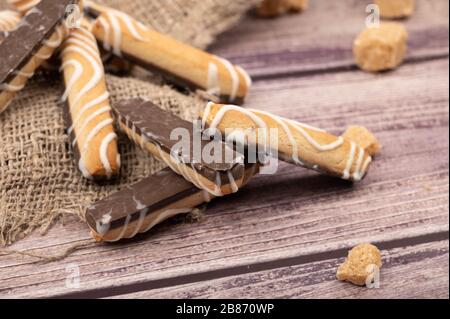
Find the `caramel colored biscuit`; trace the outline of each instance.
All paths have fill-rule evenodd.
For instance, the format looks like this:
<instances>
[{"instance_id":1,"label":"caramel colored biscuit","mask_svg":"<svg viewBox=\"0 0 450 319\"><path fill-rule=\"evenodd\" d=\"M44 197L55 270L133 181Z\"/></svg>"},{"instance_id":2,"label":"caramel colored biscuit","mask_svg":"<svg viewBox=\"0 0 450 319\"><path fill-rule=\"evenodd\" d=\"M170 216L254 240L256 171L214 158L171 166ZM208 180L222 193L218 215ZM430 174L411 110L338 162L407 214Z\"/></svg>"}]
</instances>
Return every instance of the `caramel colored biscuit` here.
<instances>
[{"instance_id":1,"label":"caramel colored biscuit","mask_svg":"<svg viewBox=\"0 0 450 319\"><path fill-rule=\"evenodd\" d=\"M265 149L269 143L259 136L257 129L265 129L266 133L272 129L277 131L278 146L277 150L271 150L272 153L277 152L280 159L288 162L324 173L340 177L345 180L360 181L365 176L372 161L372 157L362 146L347 138L334 136L320 129L258 110L246 109L231 105L224 105L209 103L203 114L203 124L205 128L218 129L223 135L227 134L232 135L239 131L246 133L246 140L249 145L258 144ZM248 130L257 134L247 134ZM260 145L265 141L266 145Z\"/></svg>"},{"instance_id":2,"label":"caramel colored biscuit","mask_svg":"<svg viewBox=\"0 0 450 319\"><path fill-rule=\"evenodd\" d=\"M402 24L393 22L382 22L379 28L367 28L360 33L354 42L353 51L357 65L363 70L371 72L375 72L397 68L404 60L407 50L408 33Z\"/></svg>"},{"instance_id":3,"label":"caramel colored biscuit","mask_svg":"<svg viewBox=\"0 0 450 319\"><path fill-rule=\"evenodd\" d=\"M95 180L108 179L118 175L120 167L120 157L118 152L117 137L113 125L113 119L106 84L104 70L97 43L93 35L85 28L72 29L67 39L64 43L61 56L66 88L63 98L67 105L68 109L66 116L66 121L69 127L68 132L71 137L73 149L78 161L78 166L84 177Z\"/></svg>"},{"instance_id":4,"label":"caramel colored biscuit","mask_svg":"<svg viewBox=\"0 0 450 319\"><path fill-rule=\"evenodd\" d=\"M389 19L394 18L403 18L411 16L415 9L415 0L374 0L374 4L378 5L380 11L381 17Z\"/></svg>"},{"instance_id":5,"label":"caramel colored biscuit","mask_svg":"<svg viewBox=\"0 0 450 319\"><path fill-rule=\"evenodd\" d=\"M101 7L97 10L103 10L93 25L93 32L96 37L103 45L104 49L126 59L151 71L155 71L165 76L168 80L176 85L194 90L202 90L213 96L219 97L221 101L227 102L242 103L251 85L251 80L247 73L241 68L232 64L226 60L180 42L168 36L161 34L137 21L124 13L116 10Z\"/></svg>"},{"instance_id":6,"label":"caramel colored biscuit","mask_svg":"<svg viewBox=\"0 0 450 319\"><path fill-rule=\"evenodd\" d=\"M347 259L337 270L337 279L343 281L347 281L357 285L362 286L366 284L368 278L374 271L373 267L377 267L378 271L382 268L381 254L379 250L376 246L369 244L361 244L349 251Z\"/></svg>"}]
</instances>

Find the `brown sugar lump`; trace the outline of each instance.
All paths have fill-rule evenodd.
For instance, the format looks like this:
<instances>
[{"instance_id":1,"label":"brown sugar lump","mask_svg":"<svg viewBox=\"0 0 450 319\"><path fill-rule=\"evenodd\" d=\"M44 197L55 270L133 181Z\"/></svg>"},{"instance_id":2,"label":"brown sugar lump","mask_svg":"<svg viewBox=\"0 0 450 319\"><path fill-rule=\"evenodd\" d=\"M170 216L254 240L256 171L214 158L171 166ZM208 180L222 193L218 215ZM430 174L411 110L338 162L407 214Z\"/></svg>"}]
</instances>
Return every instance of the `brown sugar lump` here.
<instances>
[{"instance_id":1,"label":"brown sugar lump","mask_svg":"<svg viewBox=\"0 0 450 319\"><path fill-rule=\"evenodd\" d=\"M374 4L378 5L380 10L380 14L382 18L392 19L399 18L403 18L411 16L414 11L415 7L415 0L374 0Z\"/></svg>"},{"instance_id":2,"label":"brown sugar lump","mask_svg":"<svg viewBox=\"0 0 450 319\"><path fill-rule=\"evenodd\" d=\"M381 254L378 248L371 244L366 243L364 244L360 244L349 251L347 259L337 270L337 279L341 281L347 281L360 286L365 285L369 277L374 273L374 269L380 270L382 265Z\"/></svg>"},{"instance_id":3,"label":"brown sugar lump","mask_svg":"<svg viewBox=\"0 0 450 319\"><path fill-rule=\"evenodd\" d=\"M343 137L353 141L358 145L362 147L370 156L374 156L379 154L382 148L382 146L372 133L365 127L356 125L351 125L353 126L349 126L343 135Z\"/></svg>"},{"instance_id":4,"label":"brown sugar lump","mask_svg":"<svg viewBox=\"0 0 450 319\"><path fill-rule=\"evenodd\" d=\"M262 4L257 8L257 14L262 17L274 17L291 12L297 12L305 10L308 6L310 0L264 0Z\"/></svg>"},{"instance_id":5,"label":"brown sugar lump","mask_svg":"<svg viewBox=\"0 0 450 319\"><path fill-rule=\"evenodd\" d=\"M378 27L371 27L363 30L354 41L353 50L357 65L362 69L371 72L376 72L385 70L394 69L402 63L405 57L407 50L408 34L405 28L402 24L394 22L384 22Z\"/></svg>"}]
</instances>

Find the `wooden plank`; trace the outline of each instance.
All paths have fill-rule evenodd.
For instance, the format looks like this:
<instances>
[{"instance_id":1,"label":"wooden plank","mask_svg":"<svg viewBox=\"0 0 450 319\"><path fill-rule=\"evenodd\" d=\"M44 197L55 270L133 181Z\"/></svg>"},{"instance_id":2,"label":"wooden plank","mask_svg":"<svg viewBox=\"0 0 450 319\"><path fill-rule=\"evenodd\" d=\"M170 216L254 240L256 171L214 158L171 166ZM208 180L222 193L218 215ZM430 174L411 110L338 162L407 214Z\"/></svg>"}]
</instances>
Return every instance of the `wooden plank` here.
<instances>
[{"instance_id":1,"label":"wooden plank","mask_svg":"<svg viewBox=\"0 0 450 319\"><path fill-rule=\"evenodd\" d=\"M373 1L353 0L330 1L326 0L316 0L311 2L310 8L301 14L288 16L277 19L263 19L253 16L248 17L234 29L222 35L211 48L215 53L225 56L234 62L246 68L255 79L291 74L299 74L334 69L346 69L354 67L352 51L353 40L365 26L365 7ZM409 19L403 21L410 35L408 61L447 55L449 51L448 23L449 2L445 0L418 0L416 13ZM241 35L236 38L236 34Z\"/></svg>"},{"instance_id":2,"label":"wooden plank","mask_svg":"<svg viewBox=\"0 0 450 319\"><path fill-rule=\"evenodd\" d=\"M256 298L260 299L269 298L353 298L376 299L427 298L436 298L449 299L449 283L448 279L449 265L449 241L441 241L431 243L382 251L383 265L379 289L369 289L337 281L335 277L337 268L342 263L344 258L333 259L236 276L155 290L151 290L115 297L119 298L162 298L182 299L205 298L234 298L247 299Z\"/></svg>"},{"instance_id":3,"label":"wooden plank","mask_svg":"<svg viewBox=\"0 0 450 319\"><path fill-rule=\"evenodd\" d=\"M99 297L115 293L115 288L133 289L133 285L160 279L316 253L348 247L364 241L383 241L434 233L448 230L448 60L438 60L425 63L407 65L394 73L375 76L360 72L348 72L340 74L323 74L308 78L288 79L282 84L277 81L260 81L256 83L249 104L331 129L342 129L346 123L366 124L377 133L385 148L366 180L353 187L346 183L282 164L278 176L260 176L239 194L215 201L208 209L206 220L198 225L166 225L135 240L112 245L101 245L78 252L61 262L39 265L30 263L35 259L16 256L0 255L0 297L40 297L94 291ZM33 250L38 253L53 254L89 237L86 226L80 223L68 223L65 228L57 227L46 237L33 236L17 243L13 248ZM75 264L80 267L81 287L75 290L65 287L67 264Z\"/></svg>"}]
</instances>

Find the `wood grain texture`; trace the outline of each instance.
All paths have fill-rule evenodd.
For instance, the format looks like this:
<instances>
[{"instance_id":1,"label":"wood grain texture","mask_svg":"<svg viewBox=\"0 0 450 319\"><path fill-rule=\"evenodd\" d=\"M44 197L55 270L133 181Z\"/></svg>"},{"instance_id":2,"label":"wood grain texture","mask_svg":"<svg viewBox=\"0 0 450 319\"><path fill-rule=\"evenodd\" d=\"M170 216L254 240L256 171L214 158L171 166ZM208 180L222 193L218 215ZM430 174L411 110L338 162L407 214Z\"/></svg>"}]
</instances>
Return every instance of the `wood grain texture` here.
<instances>
[{"instance_id":1,"label":"wood grain texture","mask_svg":"<svg viewBox=\"0 0 450 319\"><path fill-rule=\"evenodd\" d=\"M438 61L409 65L398 70L395 76L400 84L387 74L378 77L358 72L319 75L309 79L290 79L284 86L275 81L262 81L257 83L249 102L256 106L328 128L344 128L343 123L369 124L385 146L382 154L375 162L369 175L362 183L352 186L347 183L283 164L277 176L259 176L239 194L213 202L208 209L206 220L198 225L166 225L136 240L114 245L104 245L81 251L61 262L38 266L30 263L33 259L14 256L0 256L0 295L10 297L51 296L75 292L64 287L66 275L65 268L70 262L80 265L82 285L80 290L108 289L170 277L320 252L347 247L366 241L382 241L448 230L448 60ZM86 225L69 223L64 229L57 228L45 238L33 237L17 243L15 249L32 249L36 252L52 254L77 241L88 238ZM322 91L333 96L329 103L318 102ZM429 87L429 73L434 75L434 86ZM285 101L288 96L290 101L302 100L298 105ZM378 90L373 92L374 82L378 83ZM428 88L417 94L419 87ZM371 95L378 93L375 101ZM417 93L411 96L411 89Z\"/></svg>"},{"instance_id":2,"label":"wood grain texture","mask_svg":"<svg viewBox=\"0 0 450 319\"><path fill-rule=\"evenodd\" d=\"M362 242L387 242L436 234L448 234L449 186L449 100L448 37L429 35L417 40L417 52L421 52L421 59L403 66L396 71L374 75L354 70L338 72L331 64L342 64L342 44L332 28L319 37L313 36L324 28L322 20L310 18L308 23L303 22L307 13L276 20L247 21L234 32L233 41L227 34L213 51L247 67L258 77L246 105L312 124L337 133L344 132L346 125L357 124L365 125L374 132L384 146L382 153L375 161L368 176L362 183L354 185L281 163L277 176L259 176L238 194L215 201L208 206L205 220L199 224L165 223L152 232L119 244L101 244L79 251L62 261L48 264L34 264L35 258L0 254L0 298L12 297L85 296L106 297L159 288L160 296L167 295L167 287L179 285L176 280L179 276L192 277L206 272L216 279L227 276L227 269L244 267L294 258L305 259L312 254L326 254L347 249ZM86 225L68 220L64 226L58 225L42 238L39 233L19 242L10 248L48 255L58 254L72 245L90 239ZM440 11L448 5L447 1L422 2L416 15L406 23L418 32L436 24L448 31L448 10ZM328 297L360 296L349 290L334 294L335 282L321 280L321 272L312 264L326 262L322 260L299 266L310 280L317 280L323 285L314 290ZM433 296L446 297L439 280L448 284L448 261L447 268L434 267L432 281L422 281L426 292L436 288ZM356 24L351 17L355 10L352 4L365 1L344 1L347 5L340 20L346 37L352 40ZM66 288L66 265L79 265L81 279L79 290ZM384 294L411 296L420 294L405 283L399 287L386 286ZM431 267L426 257L411 263L411 279L423 280L420 271ZM286 291L285 296L319 297L318 293L309 292L300 287ZM301 276L288 267L274 266L290 278ZM398 256L399 263L417 248L406 247ZM329 4L332 13L336 2L318 0L314 6ZM337 262L333 260L325 273L329 277ZM273 274L279 288L284 274ZM177 295L189 292L182 287L173 290ZM431 259L441 261L442 255L432 255ZM298 34L304 34L308 41L297 39ZM244 283L249 274L241 273ZM436 59L436 52L445 56ZM208 293L220 295L219 290ZM308 69L314 72L301 73ZM223 295L230 293L226 288Z\"/></svg>"},{"instance_id":3,"label":"wood grain texture","mask_svg":"<svg viewBox=\"0 0 450 319\"><path fill-rule=\"evenodd\" d=\"M383 264L379 289L367 289L336 280L336 271L339 265L344 261L344 257L288 267L207 281L155 290L146 291L115 297L136 299L145 298L177 298L181 299L204 298L237 298L250 299L255 298L262 299L270 297L275 298L352 298L375 299L428 298L449 298L449 282L442 279L442 273L449 271L449 245L448 241L440 241L431 243L382 251Z\"/></svg>"},{"instance_id":4,"label":"wood grain texture","mask_svg":"<svg viewBox=\"0 0 450 319\"><path fill-rule=\"evenodd\" d=\"M317 0L311 1L309 9L298 15L289 15L280 19L266 19L250 16L235 28L221 36L212 48L217 54L226 56L235 63L241 65L248 70L252 77L257 78L275 77L279 78L289 74L308 74L312 72L322 71L327 72L334 69L342 70L355 68L352 50L352 44L357 35L365 26L366 13L364 8L373 1L365 0L345 0L337 1ZM448 22L449 2L444 0L429 1L425 0L418 0L416 13L409 19L400 21L406 26L410 36L407 60L411 61L445 55L449 54ZM240 35L237 39L236 34Z\"/></svg>"}]
</instances>

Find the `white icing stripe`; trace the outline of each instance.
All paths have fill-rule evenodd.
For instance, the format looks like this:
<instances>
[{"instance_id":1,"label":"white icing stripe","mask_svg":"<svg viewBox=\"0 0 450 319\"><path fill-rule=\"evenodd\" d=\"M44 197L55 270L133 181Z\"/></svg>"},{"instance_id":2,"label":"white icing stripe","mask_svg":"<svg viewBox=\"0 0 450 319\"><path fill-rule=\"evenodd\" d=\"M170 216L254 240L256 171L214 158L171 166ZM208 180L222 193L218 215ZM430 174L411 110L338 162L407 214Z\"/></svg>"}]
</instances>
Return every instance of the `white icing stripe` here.
<instances>
[{"instance_id":1,"label":"white icing stripe","mask_svg":"<svg viewBox=\"0 0 450 319\"><path fill-rule=\"evenodd\" d=\"M252 80L248 73L241 67L239 66L235 66L236 68L244 78L246 83L247 89L251 87L252 85Z\"/></svg>"},{"instance_id":2,"label":"white icing stripe","mask_svg":"<svg viewBox=\"0 0 450 319\"><path fill-rule=\"evenodd\" d=\"M142 41L147 41L147 39L140 34L139 35L139 31L136 28L136 26L140 28L144 32L148 30L144 25L136 21L132 18L126 14L122 12L113 10L115 11L112 11L112 14L117 16L126 26L130 34L136 39Z\"/></svg>"},{"instance_id":3,"label":"white icing stripe","mask_svg":"<svg viewBox=\"0 0 450 319\"><path fill-rule=\"evenodd\" d=\"M81 125L79 130L76 130L80 133L74 138L72 145L75 146L78 140L78 136L82 134L89 124L98 117L103 114L111 111L111 107L110 106L106 106L102 108L93 113L88 117L85 120L82 125Z\"/></svg>"},{"instance_id":4,"label":"white icing stripe","mask_svg":"<svg viewBox=\"0 0 450 319\"><path fill-rule=\"evenodd\" d=\"M365 161L361 170L362 174L361 172L362 178L367 172L367 170L372 161L372 157L370 156L368 156Z\"/></svg>"},{"instance_id":5,"label":"white icing stripe","mask_svg":"<svg viewBox=\"0 0 450 319\"><path fill-rule=\"evenodd\" d=\"M118 241L123 238L128 228L128 225L131 219L131 215L128 215L126 218L125 222L121 229L121 231L118 236L114 239L114 241Z\"/></svg>"},{"instance_id":6,"label":"white icing stripe","mask_svg":"<svg viewBox=\"0 0 450 319\"><path fill-rule=\"evenodd\" d=\"M111 30L110 25L106 20L104 17L100 16L97 20L101 28L104 32L104 36L103 45L104 49L108 51L111 50L111 46L110 31Z\"/></svg>"},{"instance_id":7,"label":"white icing stripe","mask_svg":"<svg viewBox=\"0 0 450 319\"><path fill-rule=\"evenodd\" d=\"M178 209L171 209L158 213L158 217L146 227L147 228L140 232L143 233L148 231L156 225L169 218L180 214L192 212L193 208L182 208Z\"/></svg>"},{"instance_id":8,"label":"white icing stripe","mask_svg":"<svg viewBox=\"0 0 450 319\"><path fill-rule=\"evenodd\" d=\"M52 40L51 39L51 38L55 37L53 36L49 39L45 41L44 42L45 45L51 48L56 48L60 46L62 42L64 37L63 36L62 27L58 27L56 31L56 39Z\"/></svg>"},{"instance_id":9,"label":"white icing stripe","mask_svg":"<svg viewBox=\"0 0 450 319\"><path fill-rule=\"evenodd\" d=\"M94 36L89 36L89 32L82 29L75 29L71 33L61 54L64 62L62 69L65 70L69 67L75 68L70 78L67 79L66 90L62 98L66 101L70 94L76 94L70 102L70 114L72 117L72 125L67 132L72 133L76 130L75 138L71 141L74 148L81 137L84 136L83 144L78 146L80 153L79 169L86 178L92 179L92 174L87 167L85 157L93 145L90 144L102 130L113 124L113 120L110 114L104 118L106 119L98 123L94 122L106 113L112 112L108 102L109 94L103 90L100 96L94 96L87 101L83 101L82 105L79 103L93 90L99 86L104 78L103 66ZM98 147L98 153L99 159L103 167L107 178L111 177L113 172L112 165L108 155L108 151L112 142L117 139L117 135L113 132L109 133L102 139ZM89 80L76 92L73 91L74 87L88 71L88 66L92 69ZM71 53L79 55L74 57L69 60L65 59ZM87 112L95 107L100 107L96 110L87 116ZM116 161L119 166L120 158L118 154ZM87 131L91 124L96 126ZM105 106L101 107L102 102Z\"/></svg>"},{"instance_id":10,"label":"white icing stripe","mask_svg":"<svg viewBox=\"0 0 450 319\"><path fill-rule=\"evenodd\" d=\"M142 209L139 214L139 218L138 222L134 231L128 238L132 238L136 236L140 231L142 229L144 221L145 221L145 217L146 217L149 211L149 209L147 208L143 209Z\"/></svg>"},{"instance_id":11,"label":"white icing stripe","mask_svg":"<svg viewBox=\"0 0 450 319\"><path fill-rule=\"evenodd\" d=\"M80 152L84 155L88 149L89 145L94 138L106 127L113 124L113 120L112 119L108 119L99 123L89 134L86 139L82 148L82 152Z\"/></svg>"},{"instance_id":12,"label":"white icing stripe","mask_svg":"<svg viewBox=\"0 0 450 319\"><path fill-rule=\"evenodd\" d=\"M31 9L35 6L41 1L39 0L7 0L16 7L18 11L25 12Z\"/></svg>"},{"instance_id":13,"label":"white icing stripe","mask_svg":"<svg viewBox=\"0 0 450 319\"><path fill-rule=\"evenodd\" d=\"M20 18L19 14L13 11L7 10L3 11L0 11L0 31L6 32L10 31L20 22Z\"/></svg>"},{"instance_id":14,"label":"white icing stripe","mask_svg":"<svg viewBox=\"0 0 450 319\"><path fill-rule=\"evenodd\" d=\"M348 159L345 170L344 170L342 178L348 180L350 177L350 171L353 165L355 154L356 148L356 144L353 142L351 142L351 149L348 156Z\"/></svg>"},{"instance_id":15,"label":"white icing stripe","mask_svg":"<svg viewBox=\"0 0 450 319\"><path fill-rule=\"evenodd\" d=\"M239 189L239 188L230 170L229 172L228 170L227 174L229 181L229 183L231 187L231 189L233 193L237 193Z\"/></svg>"},{"instance_id":16,"label":"white icing stripe","mask_svg":"<svg viewBox=\"0 0 450 319\"><path fill-rule=\"evenodd\" d=\"M268 117L282 127L292 150L292 162L303 165L300 156L301 151L300 146L293 133L293 129L298 133L313 147L320 152L334 151L345 144L345 138L339 137L332 143L323 145L314 139L306 130L307 129L317 132L325 133L325 131L298 122L285 119L263 111L249 109L245 109L231 105L222 105L213 118L210 119L211 111L214 103L210 102L206 107L202 119L202 127L205 129L208 122L210 122L209 128L213 129L217 128L222 122L228 111L235 111L248 117L258 128L267 129L267 122L257 114L263 115ZM364 175L364 169L360 169L364 158L365 152L360 146L355 170L352 176L350 175L353 164L355 160L356 144L351 141L350 152L346 167L343 173L343 179L350 179L351 176L355 181L361 180Z\"/></svg>"},{"instance_id":17,"label":"white icing stripe","mask_svg":"<svg viewBox=\"0 0 450 319\"><path fill-rule=\"evenodd\" d=\"M76 40L81 41L90 48L90 52L92 53L93 52L96 57L98 54L98 49L95 43L92 38L88 38L78 33L73 32L71 35L70 39L67 40L66 43L71 43L67 41L78 39ZM72 42L72 43L76 43L77 42ZM83 30L82 28L79 30Z\"/></svg>"},{"instance_id":18,"label":"white icing stripe","mask_svg":"<svg viewBox=\"0 0 450 319\"><path fill-rule=\"evenodd\" d=\"M79 110L78 111L77 116L73 121L73 122L72 126L68 129L69 135L73 130L77 124L85 113L85 112L98 105L105 102L108 102L109 97L109 93L105 92L104 94L86 104Z\"/></svg>"},{"instance_id":19,"label":"white icing stripe","mask_svg":"<svg viewBox=\"0 0 450 319\"><path fill-rule=\"evenodd\" d=\"M82 48L92 55L92 58L96 58L94 59L98 61L94 63L96 64L100 64L102 63L99 52L92 48L92 46L87 44L85 41L83 41L71 36L65 43L69 46L67 46L65 50L71 47L69 45L73 45L73 47L79 48L83 47Z\"/></svg>"},{"instance_id":20,"label":"white icing stripe","mask_svg":"<svg viewBox=\"0 0 450 319\"><path fill-rule=\"evenodd\" d=\"M66 86L66 89L62 97L62 101L66 101L68 97L68 96L72 90L74 85L78 82L81 77L83 73L83 65L79 62L75 60L69 60L62 65L60 71L64 70L68 67L71 66L75 68L74 72L69 82Z\"/></svg>"},{"instance_id":21,"label":"white icing stripe","mask_svg":"<svg viewBox=\"0 0 450 319\"><path fill-rule=\"evenodd\" d=\"M210 94L220 96L221 92L219 73L218 68L216 64L212 62L209 63L208 72L208 77L207 92Z\"/></svg>"},{"instance_id":22,"label":"white icing stripe","mask_svg":"<svg viewBox=\"0 0 450 319\"><path fill-rule=\"evenodd\" d=\"M79 166L78 164L79 169L84 177L90 180L93 180L93 177L87 168L84 162L84 158L82 157L80 157L79 162Z\"/></svg>"},{"instance_id":23,"label":"white icing stripe","mask_svg":"<svg viewBox=\"0 0 450 319\"><path fill-rule=\"evenodd\" d=\"M103 140L100 147L100 157L108 178L111 178L112 172L111 164L110 163L108 157L108 149L112 141L116 140L118 136L114 133L109 133Z\"/></svg>"},{"instance_id":24,"label":"white icing stripe","mask_svg":"<svg viewBox=\"0 0 450 319\"><path fill-rule=\"evenodd\" d=\"M0 90L2 90L10 92L17 92L23 89L25 85L25 84L20 85L16 85L3 83L3 84L0 85Z\"/></svg>"},{"instance_id":25,"label":"white icing stripe","mask_svg":"<svg viewBox=\"0 0 450 319\"><path fill-rule=\"evenodd\" d=\"M34 76L34 72L30 72L20 71L18 70L13 73L15 74L22 77L28 78L28 79Z\"/></svg>"},{"instance_id":26,"label":"white icing stripe","mask_svg":"<svg viewBox=\"0 0 450 319\"><path fill-rule=\"evenodd\" d=\"M218 57L216 57L218 61L220 61L225 67L230 75L231 81L231 83L230 102L233 102L236 98L238 91L240 82L238 73L237 72L234 66L228 61L222 58Z\"/></svg>"},{"instance_id":27,"label":"white icing stripe","mask_svg":"<svg viewBox=\"0 0 450 319\"><path fill-rule=\"evenodd\" d=\"M123 32L125 31L122 27L121 23L123 23L126 29L131 36L136 40L146 42L149 40L144 37L146 36L141 35L138 29L144 32L148 30L145 26L131 18L131 17L121 12L114 10L108 10L105 15L98 18L99 26L103 29L104 33L104 38L103 43L105 50L113 50L114 54L121 56L122 54L121 49L123 38Z\"/></svg>"}]
</instances>

